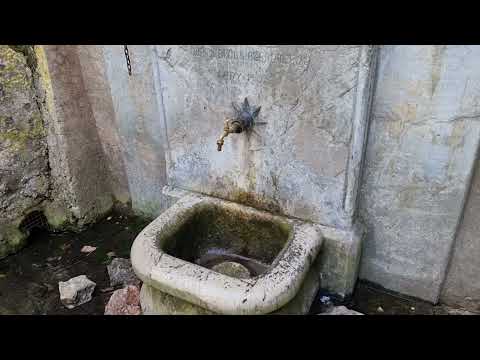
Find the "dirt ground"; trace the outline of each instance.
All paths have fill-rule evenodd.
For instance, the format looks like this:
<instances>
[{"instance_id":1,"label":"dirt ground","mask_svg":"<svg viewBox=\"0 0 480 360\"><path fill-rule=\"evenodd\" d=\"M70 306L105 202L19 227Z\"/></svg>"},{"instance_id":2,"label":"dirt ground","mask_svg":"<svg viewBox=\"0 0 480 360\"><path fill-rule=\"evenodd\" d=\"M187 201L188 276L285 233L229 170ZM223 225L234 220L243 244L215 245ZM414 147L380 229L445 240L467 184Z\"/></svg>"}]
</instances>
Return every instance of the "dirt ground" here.
<instances>
[{"instance_id":1,"label":"dirt ground","mask_svg":"<svg viewBox=\"0 0 480 360\"><path fill-rule=\"evenodd\" d=\"M114 257L109 257L107 253L114 251L116 257L129 258L130 248L136 236L147 224L139 219L118 214L112 215L80 233L73 233L69 232L56 234L40 233L32 234L29 239L30 243L18 253L0 260L0 314L42 314L55 315L78 314L103 315L105 306L113 290L107 290L110 286L107 270L107 266ZM73 309L67 309L60 303L58 285L58 281L65 281L79 275L85 275L97 284L91 301ZM80 251L84 245L95 246L96 250L87 254Z\"/></svg>"},{"instance_id":2,"label":"dirt ground","mask_svg":"<svg viewBox=\"0 0 480 360\"><path fill-rule=\"evenodd\" d=\"M439 304L435 305L428 302L393 292L380 287L365 281L358 281L353 296L349 299L345 300L337 299L330 294L320 291L312 305L311 314L319 313L325 311L331 306L336 306L343 305L351 309L366 315L478 315L464 309Z\"/></svg>"}]
</instances>

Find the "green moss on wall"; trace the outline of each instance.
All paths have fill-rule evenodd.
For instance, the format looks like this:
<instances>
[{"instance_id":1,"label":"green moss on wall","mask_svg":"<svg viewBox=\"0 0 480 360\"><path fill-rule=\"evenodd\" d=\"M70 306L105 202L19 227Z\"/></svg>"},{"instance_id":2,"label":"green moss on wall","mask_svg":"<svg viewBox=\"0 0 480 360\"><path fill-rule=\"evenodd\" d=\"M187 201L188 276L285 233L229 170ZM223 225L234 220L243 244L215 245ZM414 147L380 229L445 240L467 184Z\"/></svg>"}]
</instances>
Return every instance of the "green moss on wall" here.
<instances>
[{"instance_id":1,"label":"green moss on wall","mask_svg":"<svg viewBox=\"0 0 480 360\"><path fill-rule=\"evenodd\" d=\"M21 232L16 226L12 225L7 225L3 224L1 227L0 238L0 259L4 258L4 257L17 251L23 247L26 243L27 235Z\"/></svg>"},{"instance_id":2,"label":"green moss on wall","mask_svg":"<svg viewBox=\"0 0 480 360\"><path fill-rule=\"evenodd\" d=\"M43 138L46 135L45 132L43 121L39 113L34 113L31 119L30 123L31 125L26 128L12 128L5 131L0 131L0 141L3 142L9 141L13 143L12 145L18 150L24 149L29 141ZM0 125L6 126L7 121L7 117L0 117Z\"/></svg>"}]
</instances>

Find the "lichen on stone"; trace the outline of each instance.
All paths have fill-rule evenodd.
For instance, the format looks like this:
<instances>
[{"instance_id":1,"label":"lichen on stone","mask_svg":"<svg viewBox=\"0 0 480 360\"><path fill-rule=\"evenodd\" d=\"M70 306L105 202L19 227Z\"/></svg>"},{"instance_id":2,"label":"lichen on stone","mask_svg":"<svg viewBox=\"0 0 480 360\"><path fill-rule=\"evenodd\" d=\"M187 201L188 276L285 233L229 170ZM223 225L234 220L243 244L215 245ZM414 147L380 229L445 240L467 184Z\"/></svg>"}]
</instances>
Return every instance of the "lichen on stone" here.
<instances>
[{"instance_id":1,"label":"lichen on stone","mask_svg":"<svg viewBox=\"0 0 480 360\"><path fill-rule=\"evenodd\" d=\"M0 258L18 250L24 245L27 235L18 230L18 225L25 215L34 208L39 207L49 196L50 181L47 143L43 117L39 104L38 96L35 84L35 70L37 65L34 48L30 45L0 45L0 218L2 218L0 248Z\"/></svg>"}]
</instances>

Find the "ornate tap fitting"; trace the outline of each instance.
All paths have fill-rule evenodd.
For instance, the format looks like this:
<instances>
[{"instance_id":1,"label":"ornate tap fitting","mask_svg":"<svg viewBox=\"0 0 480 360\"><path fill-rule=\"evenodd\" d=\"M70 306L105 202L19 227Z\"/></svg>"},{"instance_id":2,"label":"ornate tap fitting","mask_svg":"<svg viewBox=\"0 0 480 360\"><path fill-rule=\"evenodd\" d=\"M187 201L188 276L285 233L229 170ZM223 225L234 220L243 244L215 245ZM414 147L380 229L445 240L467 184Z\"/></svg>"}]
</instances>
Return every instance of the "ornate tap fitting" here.
<instances>
[{"instance_id":1,"label":"ornate tap fitting","mask_svg":"<svg viewBox=\"0 0 480 360\"><path fill-rule=\"evenodd\" d=\"M217 150L221 152L224 142L224 138L233 133L240 133L249 129L253 128L256 119L260 111L261 107L251 107L246 97L244 101L240 106L234 103L232 105L234 109L235 115L233 119L226 119L224 125L223 133L221 137L217 140Z\"/></svg>"}]
</instances>

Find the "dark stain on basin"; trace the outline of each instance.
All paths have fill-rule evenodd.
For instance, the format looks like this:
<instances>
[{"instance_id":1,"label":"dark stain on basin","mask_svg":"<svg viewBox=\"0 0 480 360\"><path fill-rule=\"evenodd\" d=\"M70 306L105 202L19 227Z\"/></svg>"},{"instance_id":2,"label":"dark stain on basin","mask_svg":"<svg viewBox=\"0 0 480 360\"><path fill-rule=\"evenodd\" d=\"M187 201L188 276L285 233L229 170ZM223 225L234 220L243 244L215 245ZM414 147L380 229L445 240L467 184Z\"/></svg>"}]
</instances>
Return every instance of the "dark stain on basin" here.
<instances>
[{"instance_id":1,"label":"dark stain on basin","mask_svg":"<svg viewBox=\"0 0 480 360\"><path fill-rule=\"evenodd\" d=\"M283 215L283 212L281 208L276 202L268 200L263 198L259 198L256 194L249 192L242 191L238 191L234 193L233 192L232 197L233 201L244 205L263 210L267 211L273 214Z\"/></svg>"}]
</instances>

